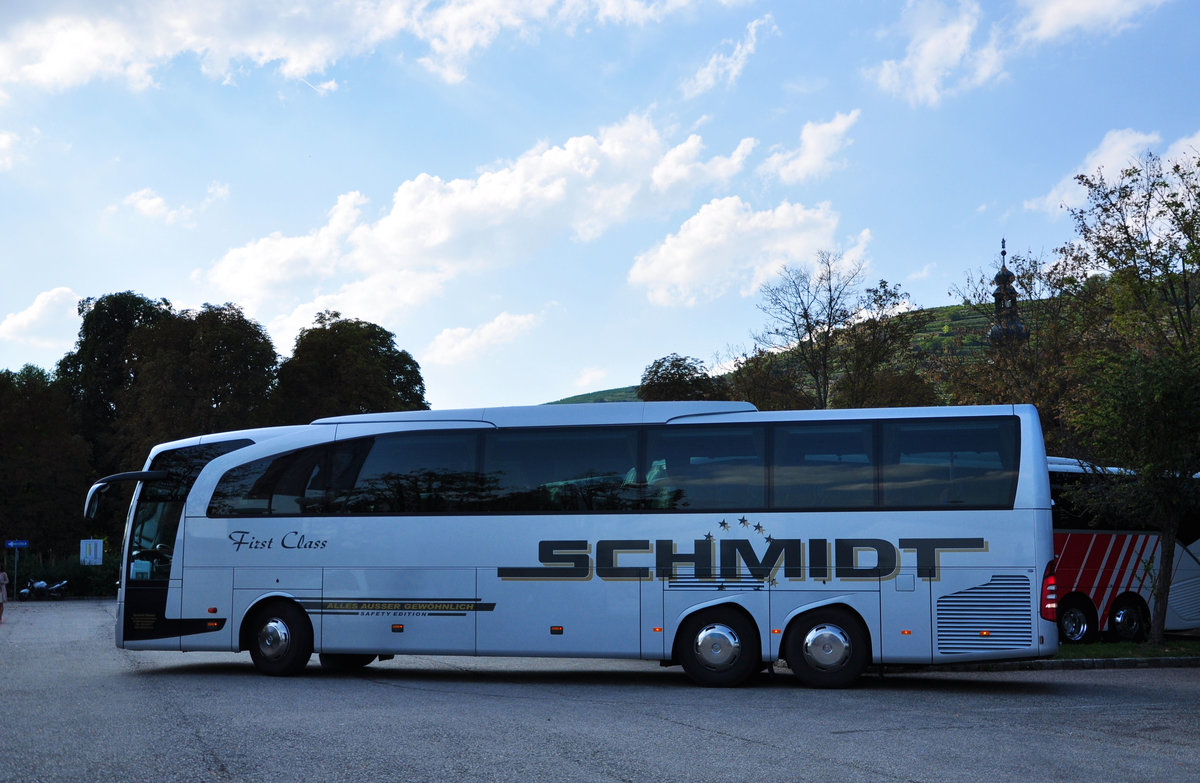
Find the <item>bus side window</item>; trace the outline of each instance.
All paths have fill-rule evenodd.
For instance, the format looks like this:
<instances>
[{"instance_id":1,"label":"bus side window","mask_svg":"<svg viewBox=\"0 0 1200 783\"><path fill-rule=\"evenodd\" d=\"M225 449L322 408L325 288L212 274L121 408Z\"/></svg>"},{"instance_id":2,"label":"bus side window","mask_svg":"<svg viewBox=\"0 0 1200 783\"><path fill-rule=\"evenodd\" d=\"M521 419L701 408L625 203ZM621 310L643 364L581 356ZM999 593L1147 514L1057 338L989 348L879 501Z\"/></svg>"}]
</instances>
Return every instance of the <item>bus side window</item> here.
<instances>
[{"instance_id":1,"label":"bus side window","mask_svg":"<svg viewBox=\"0 0 1200 783\"><path fill-rule=\"evenodd\" d=\"M637 475L637 431L632 428L575 428L569 429L539 428L535 429L487 433L484 449L484 482L487 509L504 512L539 512L582 513L598 511L625 511L635 509L640 491Z\"/></svg>"},{"instance_id":2,"label":"bus side window","mask_svg":"<svg viewBox=\"0 0 1200 783\"><path fill-rule=\"evenodd\" d=\"M756 426L670 426L648 430L647 436L647 461L649 466L648 504L650 508L669 508L683 510L745 510L766 508L766 479L765 428Z\"/></svg>"},{"instance_id":3,"label":"bus side window","mask_svg":"<svg viewBox=\"0 0 1200 783\"><path fill-rule=\"evenodd\" d=\"M1016 490L1018 450L1017 421L1014 417L979 420L920 420L882 422L881 497L882 506L890 508L943 508L947 507L990 508L1011 507Z\"/></svg>"},{"instance_id":4,"label":"bus side window","mask_svg":"<svg viewBox=\"0 0 1200 783\"><path fill-rule=\"evenodd\" d=\"M779 508L816 509L860 509L873 507L875 490L872 426L868 421L863 423L781 425L775 430L774 481L773 506Z\"/></svg>"},{"instance_id":5,"label":"bus side window","mask_svg":"<svg viewBox=\"0 0 1200 783\"><path fill-rule=\"evenodd\" d=\"M468 506L479 493L479 478L476 471L477 435L469 432L417 432L376 437L369 453L365 457L352 487L338 501L338 513L364 514L377 513L416 513L457 511Z\"/></svg>"}]
</instances>

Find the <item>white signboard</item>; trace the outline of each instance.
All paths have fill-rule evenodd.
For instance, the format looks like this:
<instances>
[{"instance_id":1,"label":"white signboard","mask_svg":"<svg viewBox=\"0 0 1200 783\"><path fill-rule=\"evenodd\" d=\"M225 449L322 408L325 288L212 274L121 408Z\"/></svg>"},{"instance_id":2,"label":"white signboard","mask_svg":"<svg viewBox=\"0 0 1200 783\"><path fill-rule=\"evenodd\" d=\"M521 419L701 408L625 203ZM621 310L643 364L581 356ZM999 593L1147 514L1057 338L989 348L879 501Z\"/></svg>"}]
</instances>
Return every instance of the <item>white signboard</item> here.
<instances>
[{"instance_id":1,"label":"white signboard","mask_svg":"<svg viewBox=\"0 0 1200 783\"><path fill-rule=\"evenodd\" d=\"M103 540L89 539L80 541L80 563L83 565L102 565Z\"/></svg>"}]
</instances>

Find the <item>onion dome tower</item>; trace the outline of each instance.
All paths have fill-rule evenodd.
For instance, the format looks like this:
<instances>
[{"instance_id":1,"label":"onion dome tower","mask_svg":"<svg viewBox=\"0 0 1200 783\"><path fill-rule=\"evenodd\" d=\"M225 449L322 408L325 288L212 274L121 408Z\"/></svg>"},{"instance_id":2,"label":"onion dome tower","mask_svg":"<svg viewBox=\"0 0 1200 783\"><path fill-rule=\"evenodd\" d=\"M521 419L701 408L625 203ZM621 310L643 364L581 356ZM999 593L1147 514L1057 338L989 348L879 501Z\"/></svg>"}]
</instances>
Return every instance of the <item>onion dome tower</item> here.
<instances>
[{"instance_id":1,"label":"onion dome tower","mask_svg":"<svg viewBox=\"0 0 1200 783\"><path fill-rule=\"evenodd\" d=\"M1005 263L1006 254L1005 239L1001 241L1001 267L993 280L996 287L994 292L995 310L995 321L988 333L988 342L996 347L1026 340L1029 336L1028 328L1024 324L1018 311L1016 290L1014 286L1015 276L1007 267Z\"/></svg>"}]
</instances>

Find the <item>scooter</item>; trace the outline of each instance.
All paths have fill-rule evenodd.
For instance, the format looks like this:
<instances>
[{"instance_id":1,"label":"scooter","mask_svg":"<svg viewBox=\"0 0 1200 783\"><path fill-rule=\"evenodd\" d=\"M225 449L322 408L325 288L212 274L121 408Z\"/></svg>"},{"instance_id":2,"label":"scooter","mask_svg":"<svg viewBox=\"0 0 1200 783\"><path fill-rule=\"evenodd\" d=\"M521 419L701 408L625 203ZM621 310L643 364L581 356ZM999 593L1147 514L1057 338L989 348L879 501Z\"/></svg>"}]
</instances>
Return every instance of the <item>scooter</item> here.
<instances>
[{"instance_id":1,"label":"scooter","mask_svg":"<svg viewBox=\"0 0 1200 783\"><path fill-rule=\"evenodd\" d=\"M21 601L54 599L61 600L65 597L67 579L53 585L49 585L43 580L36 580L30 579L25 587L18 592L17 599Z\"/></svg>"}]
</instances>

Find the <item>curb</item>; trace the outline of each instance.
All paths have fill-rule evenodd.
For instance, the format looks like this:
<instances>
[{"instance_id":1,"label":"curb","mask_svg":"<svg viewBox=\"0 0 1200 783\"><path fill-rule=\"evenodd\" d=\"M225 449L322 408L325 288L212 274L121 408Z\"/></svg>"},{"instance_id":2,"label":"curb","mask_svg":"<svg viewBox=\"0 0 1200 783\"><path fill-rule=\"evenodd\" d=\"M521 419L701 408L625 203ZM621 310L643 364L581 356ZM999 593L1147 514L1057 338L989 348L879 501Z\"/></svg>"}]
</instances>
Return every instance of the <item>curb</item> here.
<instances>
[{"instance_id":1,"label":"curb","mask_svg":"<svg viewBox=\"0 0 1200 783\"><path fill-rule=\"evenodd\" d=\"M1200 657L1196 656L1182 657L1087 659L1059 659L967 664L937 665L929 667L929 671L1045 671L1068 670L1125 669L1187 668L1200 667Z\"/></svg>"}]
</instances>

